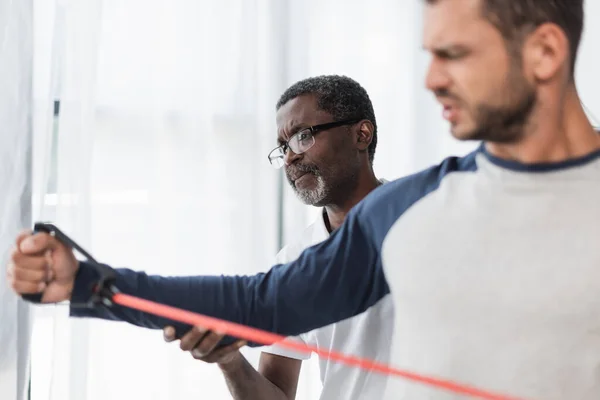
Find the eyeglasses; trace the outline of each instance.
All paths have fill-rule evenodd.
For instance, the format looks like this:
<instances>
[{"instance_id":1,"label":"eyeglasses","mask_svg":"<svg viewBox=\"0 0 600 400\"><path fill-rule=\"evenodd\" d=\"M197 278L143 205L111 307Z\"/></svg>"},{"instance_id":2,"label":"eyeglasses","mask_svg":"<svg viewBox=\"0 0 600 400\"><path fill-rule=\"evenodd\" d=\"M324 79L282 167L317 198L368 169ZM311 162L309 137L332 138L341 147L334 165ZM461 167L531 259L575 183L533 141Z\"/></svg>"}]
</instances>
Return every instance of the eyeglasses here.
<instances>
[{"instance_id":1,"label":"eyeglasses","mask_svg":"<svg viewBox=\"0 0 600 400\"><path fill-rule=\"evenodd\" d=\"M288 141L272 150L268 156L270 164L276 169L281 168L284 164L284 158L288 149L290 149L296 154L302 154L311 148L315 143L315 139L314 137L317 133L337 127L354 124L362 120L360 119L352 119L316 125L302 129L290 137Z\"/></svg>"}]
</instances>

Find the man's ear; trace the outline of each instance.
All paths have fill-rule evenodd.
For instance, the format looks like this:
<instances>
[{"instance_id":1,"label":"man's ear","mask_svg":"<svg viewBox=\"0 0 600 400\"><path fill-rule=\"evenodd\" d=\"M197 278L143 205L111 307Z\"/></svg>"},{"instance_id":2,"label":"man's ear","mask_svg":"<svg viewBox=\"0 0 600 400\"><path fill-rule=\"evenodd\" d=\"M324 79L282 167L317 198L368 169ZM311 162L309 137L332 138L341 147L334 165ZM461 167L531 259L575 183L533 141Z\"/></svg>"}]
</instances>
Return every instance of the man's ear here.
<instances>
[{"instance_id":1,"label":"man's ear","mask_svg":"<svg viewBox=\"0 0 600 400\"><path fill-rule=\"evenodd\" d=\"M538 81L544 82L552 79L565 69L570 68L569 59L570 52L568 39L565 34L559 27L554 24L547 23L539 26L535 31L531 33L526 41L523 49L524 63L525 70L528 71Z\"/></svg>"},{"instance_id":2,"label":"man's ear","mask_svg":"<svg viewBox=\"0 0 600 400\"><path fill-rule=\"evenodd\" d=\"M362 120L359 124L357 133L356 138L356 144L357 148L361 151L366 151L368 148L373 138L374 126L370 121L366 120Z\"/></svg>"}]
</instances>

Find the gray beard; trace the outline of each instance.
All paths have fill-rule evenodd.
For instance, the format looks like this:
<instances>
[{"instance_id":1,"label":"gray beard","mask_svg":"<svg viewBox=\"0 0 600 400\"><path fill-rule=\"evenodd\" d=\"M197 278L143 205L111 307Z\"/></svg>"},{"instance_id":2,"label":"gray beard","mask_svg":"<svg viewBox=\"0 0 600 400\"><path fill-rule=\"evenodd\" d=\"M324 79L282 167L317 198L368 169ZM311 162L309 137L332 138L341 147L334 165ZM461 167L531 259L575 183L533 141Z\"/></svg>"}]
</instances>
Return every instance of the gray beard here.
<instances>
[{"instance_id":1,"label":"gray beard","mask_svg":"<svg viewBox=\"0 0 600 400\"><path fill-rule=\"evenodd\" d=\"M316 189L310 190L300 190L293 186L294 191L299 199L301 201L305 204L310 205L319 206L330 196L330 192L326 186L325 182L322 176L316 175L315 176L317 183Z\"/></svg>"}]
</instances>

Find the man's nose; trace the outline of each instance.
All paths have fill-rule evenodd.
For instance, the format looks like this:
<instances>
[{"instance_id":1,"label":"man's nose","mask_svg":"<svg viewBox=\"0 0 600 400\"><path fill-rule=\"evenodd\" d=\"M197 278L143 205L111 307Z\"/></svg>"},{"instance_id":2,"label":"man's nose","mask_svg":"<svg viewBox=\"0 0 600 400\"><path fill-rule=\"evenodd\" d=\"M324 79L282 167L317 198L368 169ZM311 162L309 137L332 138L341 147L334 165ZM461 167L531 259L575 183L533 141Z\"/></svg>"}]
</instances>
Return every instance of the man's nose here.
<instances>
[{"instance_id":1,"label":"man's nose","mask_svg":"<svg viewBox=\"0 0 600 400\"><path fill-rule=\"evenodd\" d=\"M302 156L303 155L294 153L289 147L284 155L284 163L287 167L288 166L292 164L302 157Z\"/></svg>"},{"instance_id":2,"label":"man's nose","mask_svg":"<svg viewBox=\"0 0 600 400\"><path fill-rule=\"evenodd\" d=\"M444 70L442 62L434 58L431 61L429 65L426 77L426 88L431 91L435 93L446 90L449 86L450 80L445 70Z\"/></svg>"}]
</instances>

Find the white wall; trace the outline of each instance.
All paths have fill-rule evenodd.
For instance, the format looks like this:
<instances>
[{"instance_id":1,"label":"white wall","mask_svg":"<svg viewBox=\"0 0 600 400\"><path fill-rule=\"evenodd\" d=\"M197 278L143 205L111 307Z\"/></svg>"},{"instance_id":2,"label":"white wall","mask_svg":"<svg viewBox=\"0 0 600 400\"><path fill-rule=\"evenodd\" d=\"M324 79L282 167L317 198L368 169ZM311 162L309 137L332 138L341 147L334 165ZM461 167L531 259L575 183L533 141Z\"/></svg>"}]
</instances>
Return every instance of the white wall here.
<instances>
[{"instance_id":1,"label":"white wall","mask_svg":"<svg viewBox=\"0 0 600 400\"><path fill-rule=\"evenodd\" d=\"M579 91L583 102L588 109L596 117L591 120L596 126L600 126L600 79L598 72L600 69L600 55L599 51L600 29L596 19L600 14L600 2L596 0L586 0L585 9L586 15L584 32L576 68L576 78Z\"/></svg>"}]
</instances>

